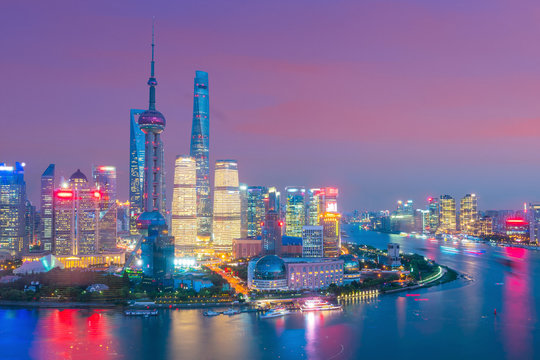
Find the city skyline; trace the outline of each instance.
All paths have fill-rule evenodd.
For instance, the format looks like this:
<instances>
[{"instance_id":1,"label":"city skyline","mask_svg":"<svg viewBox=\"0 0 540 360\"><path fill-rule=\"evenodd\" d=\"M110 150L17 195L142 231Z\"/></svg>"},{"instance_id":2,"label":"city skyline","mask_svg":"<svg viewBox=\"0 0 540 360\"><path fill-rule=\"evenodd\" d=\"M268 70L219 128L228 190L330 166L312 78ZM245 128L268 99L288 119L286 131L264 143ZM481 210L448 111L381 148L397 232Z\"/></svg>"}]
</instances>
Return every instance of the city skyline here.
<instances>
[{"instance_id":1,"label":"city skyline","mask_svg":"<svg viewBox=\"0 0 540 360\"><path fill-rule=\"evenodd\" d=\"M479 2L465 10L458 4L431 4L421 1L393 6L344 3L348 11L317 3L313 11L327 14L324 30L300 16L301 4L288 4L284 15L276 5L255 5L235 10L223 20L217 15L224 9L217 3L208 8L209 28L191 34L186 30L197 22L190 4L184 9L170 4L156 11L160 48L160 107L170 120L165 135L167 184L172 184L174 156L188 152L192 110L192 82L194 70L207 70L212 78L212 132L221 134L211 140L211 165L219 158L235 158L243 169L240 180L251 186L275 185L282 189L292 184L337 186L343 194L342 210L391 208L397 199L413 199L418 205L428 197L449 194L457 198L473 192L479 195L479 209L518 209L525 202L540 200L540 192L535 185L540 175L531 165L540 162L534 136L540 107L536 102L538 72L534 67L535 52L529 47L540 31L532 12L503 3ZM145 107L146 92L140 83L141 74L147 73L147 50L150 7L135 2L128 12L111 7L107 13L98 5L87 5L82 13L68 3L62 10L24 8L17 4L2 5L3 25L16 35L0 39L2 47L12 49L11 56L1 59L10 87L5 115L13 120L1 139L4 162L25 161L28 193L33 204L38 204L40 175L51 162L56 164L58 179L80 168L88 175L95 164L117 166L119 199L128 199L127 109ZM355 34L358 47L337 48L330 39L348 32ZM10 133L22 133L37 132L41 137L10 137ZM486 10L492 15L479 29L476 25ZM502 28L498 25L508 16L519 20ZM277 33L269 26L279 17L281 26ZM249 29L250 33L239 43L231 42ZM26 56L31 53L40 53L40 63ZM51 25L49 18L63 14L56 25ZM461 31L449 31L453 23L460 23ZM309 41L305 48L296 46L300 40ZM92 99L92 106L82 105L85 98ZM350 16L361 16L351 26ZM514 173L528 174L516 181ZM84 136L65 136L73 132ZM373 15L380 23L368 20ZM167 199L173 193L169 185ZM19 32L21 26L31 30ZM324 162L325 172L318 168ZM411 17L398 17L401 12Z\"/></svg>"}]
</instances>

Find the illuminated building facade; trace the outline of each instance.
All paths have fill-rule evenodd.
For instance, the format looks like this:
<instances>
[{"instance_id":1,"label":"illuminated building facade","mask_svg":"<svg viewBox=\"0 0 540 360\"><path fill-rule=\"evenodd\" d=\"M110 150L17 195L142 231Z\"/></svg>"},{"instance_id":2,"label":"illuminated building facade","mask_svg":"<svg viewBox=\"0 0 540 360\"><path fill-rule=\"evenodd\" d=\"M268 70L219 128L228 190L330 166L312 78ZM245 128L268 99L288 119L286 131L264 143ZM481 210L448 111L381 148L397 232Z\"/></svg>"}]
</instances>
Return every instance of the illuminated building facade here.
<instances>
[{"instance_id":1,"label":"illuminated building facade","mask_svg":"<svg viewBox=\"0 0 540 360\"><path fill-rule=\"evenodd\" d=\"M112 265L121 266L125 264L125 252L111 252L109 253L105 253L86 255L56 255L55 259L62 263L66 269L78 269L102 267L107 267ZM23 262L36 261L45 261L42 255L38 256L34 255L23 256Z\"/></svg>"},{"instance_id":2,"label":"illuminated building facade","mask_svg":"<svg viewBox=\"0 0 540 360\"><path fill-rule=\"evenodd\" d=\"M324 226L315 226L311 225L309 226L304 226L302 233L302 257L312 257L319 258L324 257Z\"/></svg>"},{"instance_id":3,"label":"illuminated building facade","mask_svg":"<svg viewBox=\"0 0 540 360\"><path fill-rule=\"evenodd\" d=\"M480 218L477 225L477 231L476 235L481 236L488 236L493 235L493 218L489 216L485 216L481 218Z\"/></svg>"},{"instance_id":4,"label":"illuminated building facade","mask_svg":"<svg viewBox=\"0 0 540 360\"><path fill-rule=\"evenodd\" d=\"M476 194L467 194L461 199L460 206L460 231L463 233L472 235L475 231L478 218L478 200Z\"/></svg>"},{"instance_id":5,"label":"illuminated building facade","mask_svg":"<svg viewBox=\"0 0 540 360\"><path fill-rule=\"evenodd\" d=\"M193 116L190 151L190 155L195 159L197 166L197 206L198 228L198 235L202 238L209 238L212 232L212 211L210 193L209 143L209 123L210 119L209 104L209 84L208 73L203 71L196 71L194 82L194 95Z\"/></svg>"},{"instance_id":6,"label":"illuminated building facade","mask_svg":"<svg viewBox=\"0 0 540 360\"><path fill-rule=\"evenodd\" d=\"M102 198L101 199L99 213L99 251L110 251L116 249L117 229L117 206L116 202L117 196L117 183L116 168L113 166L94 166L93 169L92 174L94 182Z\"/></svg>"},{"instance_id":7,"label":"illuminated building facade","mask_svg":"<svg viewBox=\"0 0 540 360\"><path fill-rule=\"evenodd\" d=\"M439 204L438 199L429 196L428 200L429 222L429 232L431 233L435 233L439 227L440 223L440 208Z\"/></svg>"},{"instance_id":8,"label":"illuminated building facade","mask_svg":"<svg viewBox=\"0 0 540 360\"><path fill-rule=\"evenodd\" d=\"M171 275L174 269L174 241L173 237L169 235L166 223L162 214L158 210L141 214L137 220L137 228L143 239L141 245L141 261L140 265L144 275L154 278L158 281L158 286L162 285L163 279Z\"/></svg>"},{"instance_id":9,"label":"illuminated building facade","mask_svg":"<svg viewBox=\"0 0 540 360\"><path fill-rule=\"evenodd\" d=\"M529 230L529 223L524 218L518 217L510 217L505 220L506 235L510 237L513 241L523 241L528 240Z\"/></svg>"},{"instance_id":10,"label":"illuminated building facade","mask_svg":"<svg viewBox=\"0 0 540 360\"><path fill-rule=\"evenodd\" d=\"M54 248L55 254L60 255L83 255L96 254L100 248L99 243L99 217L103 199L101 192L89 184L85 175L79 169L70 177L67 188L56 189L54 197L54 210L55 230L54 237L55 241Z\"/></svg>"},{"instance_id":11,"label":"illuminated building facade","mask_svg":"<svg viewBox=\"0 0 540 360\"><path fill-rule=\"evenodd\" d=\"M213 222L213 239L215 251L228 252L232 251L232 240L241 237L241 201L239 192L238 167L236 160L217 160L215 167L214 201Z\"/></svg>"},{"instance_id":12,"label":"illuminated building facade","mask_svg":"<svg viewBox=\"0 0 540 360\"><path fill-rule=\"evenodd\" d=\"M54 201L55 179L55 164L50 164L41 176L41 191L40 196L41 204L41 248L45 251L50 252L54 251L53 244L54 246Z\"/></svg>"},{"instance_id":13,"label":"illuminated building facade","mask_svg":"<svg viewBox=\"0 0 540 360\"><path fill-rule=\"evenodd\" d=\"M306 214L306 206L305 208L306 201L306 190L302 187L286 187L286 236L302 237L302 229L305 224Z\"/></svg>"},{"instance_id":14,"label":"illuminated building facade","mask_svg":"<svg viewBox=\"0 0 540 360\"><path fill-rule=\"evenodd\" d=\"M232 249L234 259L244 258L248 258L261 255L262 253L262 240L258 239L253 239L234 239L233 242L233 251Z\"/></svg>"},{"instance_id":15,"label":"illuminated building facade","mask_svg":"<svg viewBox=\"0 0 540 360\"><path fill-rule=\"evenodd\" d=\"M247 238L255 238L262 235L262 227L265 221L266 207L265 201L268 202L268 192L266 188L261 186L251 186L247 188L247 209L246 213L247 217Z\"/></svg>"},{"instance_id":16,"label":"illuminated building facade","mask_svg":"<svg viewBox=\"0 0 540 360\"><path fill-rule=\"evenodd\" d=\"M324 257L339 257L341 250L341 230L340 221L341 215L337 213L326 212L321 214L319 222L323 227L323 247Z\"/></svg>"},{"instance_id":17,"label":"illuminated building facade","mask_svg":"<svg viewBox=\"0 0 540 360\"><path fill-rule=\"evenodd\" d=\"M281 211L281 195L279 191L274 187L269 187L268 190L268 200L266 204L266 211L272 211L270 210L277 211L279 214Z\"/></svg>"},{"instance_id":18,"label":"illuminated building facade","mask_svg":"<svg viewBox=\"0 0 540 360\"><path fill-rule=\"evenodd\" d=\"M530 229L529 231L530 237L530 241L533 242L538 243L540 238L540 203L530 203L529 206L528 211Z\"/></svg>"},{"instance_id":19,"label":"illuminated building facade","mask_svg":"<svg viewBox=\"0 0 540 360\"><path fill-rule=\"evenodd\" d=\"M456 232L457 228L457 224L456 223L457 219L456 214L456 204L455 199L448 195L440 195L440 219L439 232L450 233Z\"/></svg>"},{"instance_id":20,"label":"illuminated building facade","mask_svg":"<svg viewBox=\"0 0 540 360\"><path fill-rule=\"evenodd\" d=\"M273 210L271 210L266 213L263 224L262 229L262 245L264 254L275 254L280 255L281 253L282 238L283 232L283 222L282 222L278 212Z\"/></svg>"},{"instance_id":21,"label":"illuminated building facade","mask_svg":"<svg viewBox=\"0 0 540 360\"><path fill-rule=\"evenodd\" d=\"M248 217L247 213L248 203L248 188L247 184L241 183L239 185L239 193L241 205L241 238L246 238L248 237L247 232L248 234Z\"/></svg>"},{"instance_id":22,"label":"illuminated building facade","mask_svg":"<svg viewBox=\"0 0 540 360\"><path fill-rule=\"evenodd\" d=\"M322 204L319 215L323 212L329 212L338 213L338 206L337 199L339 193L337 187L324 187L320 192L319 196L322 202Z\"/></svg>"},{"instance_id":23,"label":"illuminated building facade","mask_svg":"<svg viewBox=\"0 0 540 360\"><path fill-rule=\"evenodd\" d=\"M316 188L312 188L307 191L307 195L306 218L306 225L314 226L318 225L319 217L320 213L322 213L323 203L323 198L322 194L321 189Z\"/></svg>"},{"instance_id":24,"label":"illuminated building facade","mask_svg":"<svg viewBox=\"0 0 540 360\"><path fill-rule=\"evenodd\" d=\"M17 255L23 252L25 232L26 194L26 184L24 178L24 163L16 162L14 166L8 166L4 163L0 163L0 251L8 252L12 255Z\"/></svg>"},{"instance_id":25,"label":"illuminated building facade","mask_svg":"<svg viewBox=\"0 0 540 360\"><path fill-rule=\"evenodd\" d=\"M185 155L181 156L177 156L175 162L174 184L172 206L171 234L175 240L175 255L179 256L185 252L190 253L194 250L197 244L197 219L196 170L196 162L194 158L190 156Z\"/></svg>"},{"instance_id":26,"label":"illuminated building facade","mask_svg":"<svg viewBox=\"0 0 540 360\"><path fill-rule=\"evenodd\" d=\"M136 219L143 211L143 196L145 153L145 135L140 128L137 119L145 110L135 109L130 109L130 155L129 190L130 216L130 231L133 235L137 233L136 226Z\"/></svg>"}]
</instances>

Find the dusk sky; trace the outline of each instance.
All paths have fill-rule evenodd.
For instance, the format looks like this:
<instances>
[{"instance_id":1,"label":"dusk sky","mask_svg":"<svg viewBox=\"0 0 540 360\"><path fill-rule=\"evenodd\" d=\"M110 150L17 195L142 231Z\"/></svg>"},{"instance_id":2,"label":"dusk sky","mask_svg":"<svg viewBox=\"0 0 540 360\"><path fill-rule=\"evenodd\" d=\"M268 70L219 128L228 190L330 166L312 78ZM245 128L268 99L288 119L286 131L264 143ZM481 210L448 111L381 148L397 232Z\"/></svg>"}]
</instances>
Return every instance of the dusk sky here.
<instances>
[{"instance_id":1,"label":"dusk sky","mask_svg":"<svg viewBox=\"0 0 540 360\"><path fill-rule=\"evenodd\" d=\"M156 49L157 107L168 119L164 139L168 185L171 192L174 156L189 153L195 69L210 72L210 141L211 163L218 159L238 159L240 180L250 185L304 185L310 187L334 185L340 188L340 210L394 208L396 200L410 198L423 205L427 197L448 194L458 198L471 191L479 195L480 209L520 208L525 201L540 200L540 3L536 1L460 0L333 1L299 0L277 1L3 1L0 5L0 49L2 128L0 135L0 162L24 161L27 165L25 174L31 200L39 205L39 177L49 163L56 163L58 175L69 177L78 167L90 178L92 164L118 166L119 198L128 197L129 109L148 107L148 85L152 15L156 17Z\"/></svg>"}]
</instances>

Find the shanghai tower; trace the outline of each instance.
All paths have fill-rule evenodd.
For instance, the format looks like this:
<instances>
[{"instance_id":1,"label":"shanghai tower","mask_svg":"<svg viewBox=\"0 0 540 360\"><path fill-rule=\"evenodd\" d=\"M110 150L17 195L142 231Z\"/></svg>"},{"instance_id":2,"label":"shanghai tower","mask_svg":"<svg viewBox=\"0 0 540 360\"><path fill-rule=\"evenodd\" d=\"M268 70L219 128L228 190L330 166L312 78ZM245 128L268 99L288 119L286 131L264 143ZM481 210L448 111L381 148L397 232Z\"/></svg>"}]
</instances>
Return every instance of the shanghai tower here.
<instances>
[{"instance_id":1,"label":"shanghai tower","mask_svg":"<svg viewBox=\"0 0 540 360\"><path fill-rule=\"evenodd\" d=\"M154 35L152 32L152 49L151 74L147 83L149 86L149 109L145 111L139 116L138 122L140 129L145 133L145 153L143 197L143 210L146 212L156 211L162 213L164 212L163 205L163 144L160 137L161 132L164 130L166 122L164 117L160 112L156 110L155 103L156 99L155 92L155 88L158 84L154 74Z\"/></svg>"},{"instance_id":2,"label":"shanghai tower","mask_svg":"<svg viewBox=\"0 0 540 360\"><path fill-rule=\"evenodd\" d=\"M200 240L206 241L210 239L212 219L211 211L209 166L209 94L208 73L203 71L196 71L194 82L194 102L190 154L196 160L196 181L197 203L197 233Z\"/></svg>"}]
</instances>

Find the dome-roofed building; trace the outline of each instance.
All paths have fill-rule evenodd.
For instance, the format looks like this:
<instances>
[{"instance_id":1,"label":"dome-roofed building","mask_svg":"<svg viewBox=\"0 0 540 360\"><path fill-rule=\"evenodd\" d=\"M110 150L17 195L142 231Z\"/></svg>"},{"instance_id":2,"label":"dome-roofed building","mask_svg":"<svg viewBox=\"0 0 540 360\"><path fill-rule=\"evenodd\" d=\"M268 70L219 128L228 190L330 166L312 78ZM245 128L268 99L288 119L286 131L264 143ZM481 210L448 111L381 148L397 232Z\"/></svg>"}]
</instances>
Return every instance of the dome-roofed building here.
<instances>
[{"instance_id":1,"label":"dome-roofed building","mask_svg":"<svg viewBox=\"0 0 540 360\"><path fill-rule=\"evenodd\" d=\"M82 173L80 169L76 169L78 170L72 174L69 179L70 188L79 189L88 185L88 180L86 176Z\"/></svg>"},{"instance_id":2,"label":"dome-roofed building","mask_svg":"<svg viewBox=\"0 0 540 360\"><path fill-rule=\"evenodd\" d=\"M139 116L138 123L140 127L143 131L150 129L155 132L161 132L165 127L166 121L162 113L154 109L150 109L145 111Z\"/></svg>"},{"instance_id":3,"label":"dome-roofed building","mask_svg":"<svg viewBox=\"0 0 540 360\"><path fill-rule=\"evenodd\" d=\"M253 272L252 287L257 290L261 291L270 290L288 290L287 281L287 269L284 261L276 255L267 255L256 261Z\"/></svg>"}]
</instances>

